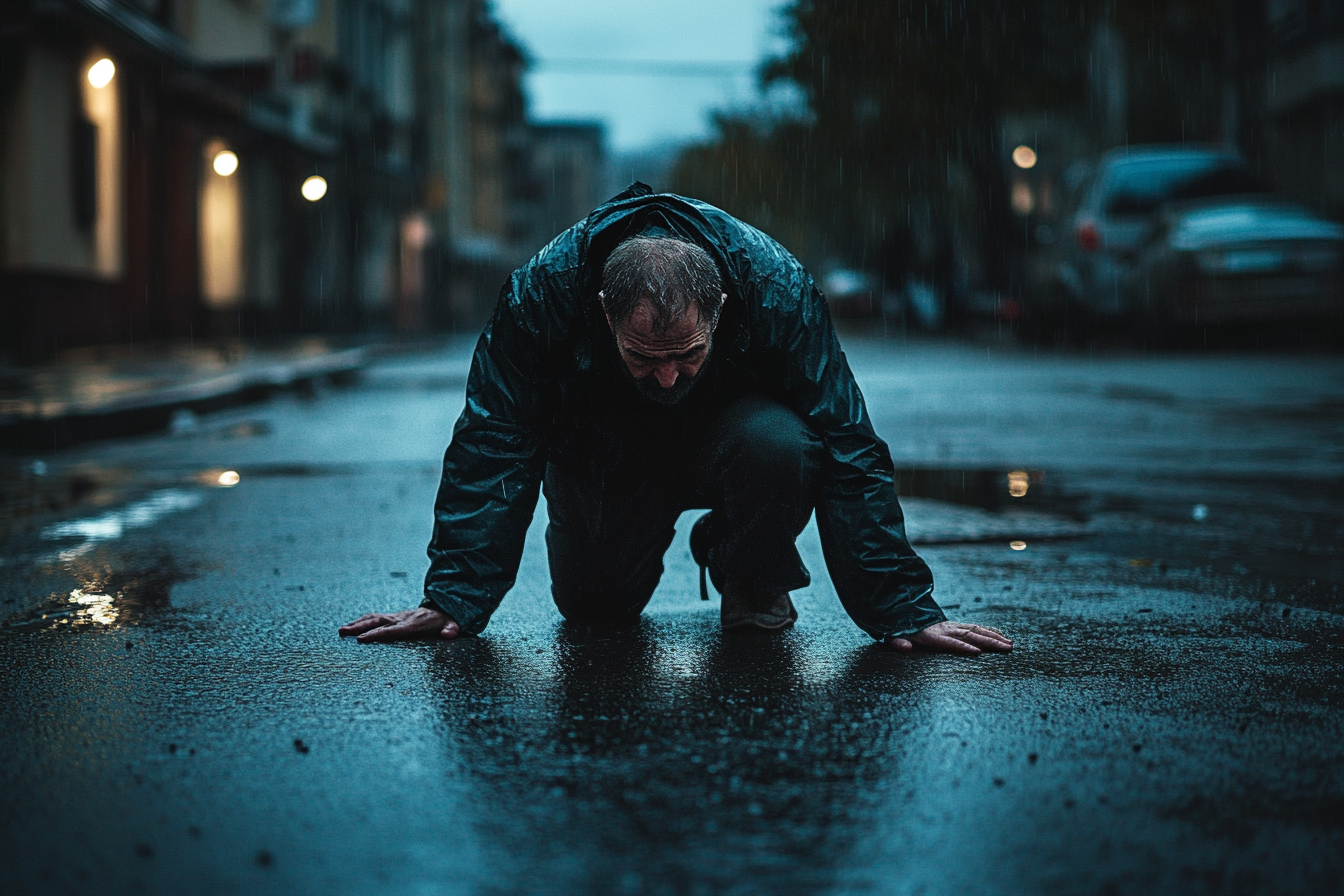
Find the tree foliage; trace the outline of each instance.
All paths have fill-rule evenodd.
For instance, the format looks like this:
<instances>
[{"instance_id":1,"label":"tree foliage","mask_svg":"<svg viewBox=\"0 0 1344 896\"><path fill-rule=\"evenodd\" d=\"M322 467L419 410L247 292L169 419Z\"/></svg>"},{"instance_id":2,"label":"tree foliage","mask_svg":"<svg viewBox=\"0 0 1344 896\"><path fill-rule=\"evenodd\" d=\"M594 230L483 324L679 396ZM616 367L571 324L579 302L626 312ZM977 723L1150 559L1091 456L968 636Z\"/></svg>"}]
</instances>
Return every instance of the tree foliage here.
<instances>
[{"instance_id":1,"label":"tree foliage","mask_svg":"<svg viewBox=\"0 0 1344 896\"><path fill-rule=\"evenodd\" d=\"M684 152L674 172L676 189L703 197L774 233L810 264L838 262L878 269L895 238L916 223L926 231L975 233L987 280L1004 287L1017 234L1008 205L1002 125L1007 111L1026 109L1085 115L1088 105L1089 39L1102 20L1126 31L1129 42L1161 62L1173 52L1162 40L1172 32L1170 8L1162 3L1140 10L1097 0L883 0L796 0L782 12L789 50L763 67L763 84L795 84L805 102L805 116L763 122L740 116L719 119L717 140ZM1200 24L1218 12L1211 0L1180 4L1182 22Z\"/></svg>"}]
</instances>

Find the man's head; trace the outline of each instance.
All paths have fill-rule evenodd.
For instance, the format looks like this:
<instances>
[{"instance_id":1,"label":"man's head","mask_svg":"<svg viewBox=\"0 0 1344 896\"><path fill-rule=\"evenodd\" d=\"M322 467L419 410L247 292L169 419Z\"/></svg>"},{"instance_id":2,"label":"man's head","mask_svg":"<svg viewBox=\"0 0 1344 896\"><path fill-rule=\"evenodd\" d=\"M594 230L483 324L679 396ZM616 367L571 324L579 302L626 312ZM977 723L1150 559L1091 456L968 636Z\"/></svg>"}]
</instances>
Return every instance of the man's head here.
<instances>
[{"instance_id":1,"label":"man's head","mask_svg":"<svg viewBox=\"0 0 1344 896\"><path fill-rule=\"evenodd\" d=\"M618 244L603 268L603 290L598 294L629 378L640 392L656 402L671 405L682 400L703 372L712 347L712 337L724 299L718 269L706 251L693 244L670 237L635 237Z\"/></svg>"}]
</instances>

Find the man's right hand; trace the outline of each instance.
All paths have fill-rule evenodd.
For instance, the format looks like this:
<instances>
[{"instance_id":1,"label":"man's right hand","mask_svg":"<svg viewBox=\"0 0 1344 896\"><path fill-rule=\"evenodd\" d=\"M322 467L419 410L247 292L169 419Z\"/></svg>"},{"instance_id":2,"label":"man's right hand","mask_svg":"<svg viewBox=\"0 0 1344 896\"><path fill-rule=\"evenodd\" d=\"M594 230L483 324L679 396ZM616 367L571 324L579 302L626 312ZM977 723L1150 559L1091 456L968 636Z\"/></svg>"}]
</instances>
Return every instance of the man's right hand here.
<instances>
[{"instance_id":1,"label":"man's right hand","mask_svg":"<svg viewBox=\"0 0 1344 896\"><path fill-rule=\"evenodd\" d=\"M439 610L424 607L392 613L377 613L367 614L339 629L339 636L355 635L360 643L367 643L431 637L454 639L460 635L460 625L445 613Z\"/></svg>"}]
</instances>

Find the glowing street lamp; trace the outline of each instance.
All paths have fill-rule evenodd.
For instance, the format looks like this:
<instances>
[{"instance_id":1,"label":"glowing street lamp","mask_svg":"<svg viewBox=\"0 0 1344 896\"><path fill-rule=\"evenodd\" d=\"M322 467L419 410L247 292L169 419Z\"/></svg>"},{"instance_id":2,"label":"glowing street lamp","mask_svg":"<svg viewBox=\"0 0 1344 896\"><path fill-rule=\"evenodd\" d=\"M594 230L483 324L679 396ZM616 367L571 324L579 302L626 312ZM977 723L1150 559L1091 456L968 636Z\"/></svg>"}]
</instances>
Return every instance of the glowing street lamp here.
<instances>
[{"instance_id":1,"label":"glowing street lamp","mask_svg":"<svg viewBox=\"0 0 1344 896\"><path fill-rule=\"evenodd\" d=\"M115 65L111 59L104 57L95 62L89 69L87 73L87 79L94 88L100 89L106 87L112 80L116 71Z\"/></svg>"},{"instance_id":2,"label":"glowing street lamp","mask_svg":"<svg viewBox=\"0 0 1344 896\"><path fill-rule=\"evenodd\" d=\"M315 175L307 178L303 183L301 188L301 192L304 198L311 202L315 202L324 197L327 191L327 183L323 177Z\"/></svg>"},{"instance_id":3,"label":"glowing street lamp","mask_svg":"<svg viewBox=\"0 0 1344 896\"><path fill-rule=\"evenodd\" d=\"M215 173L221 176L226 177L230 176L237 171L239 163L238 158L234 152L227 150L222 150L213 157L213 169Z\"/></svg>"},{"instance_id":4,"label":"glowing street lamp","mask_svg":"<svg viewBox=\"0 0 1344 896\"><path fill-rule=\"evenodd\" d=\"M1012 159L1015 165L1022 169L1029 169L1033 167L1037 164L1037 154L1034 149L1026 145L1019 145L1012 151Z\"/></svg>"}]
</instances>

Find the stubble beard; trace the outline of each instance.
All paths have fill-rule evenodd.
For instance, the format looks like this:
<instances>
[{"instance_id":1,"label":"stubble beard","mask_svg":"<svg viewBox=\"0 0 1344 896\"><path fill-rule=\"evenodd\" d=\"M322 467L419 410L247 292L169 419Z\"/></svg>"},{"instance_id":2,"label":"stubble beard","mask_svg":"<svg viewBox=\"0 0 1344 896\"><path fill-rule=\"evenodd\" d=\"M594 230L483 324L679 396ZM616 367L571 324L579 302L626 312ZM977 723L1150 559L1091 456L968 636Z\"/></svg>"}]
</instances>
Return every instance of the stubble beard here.
<instances>
[{"instance_id":1,"label":"stubble beard","mask_svg":"<svg viewBox=\"0 0 1344 896\"><path fill-rule=\"evenodd\" d=\"M622 361L620 366L626 378L642 396L660 405L671 406L680 403L700 380L709 366L709 355L712 351L712 339L706 349L706 360L694 376L689 377L679 376L675 384L669 388L659 387L655 374L642 378L636 378Z\"/></svg>"}]
</instances>

